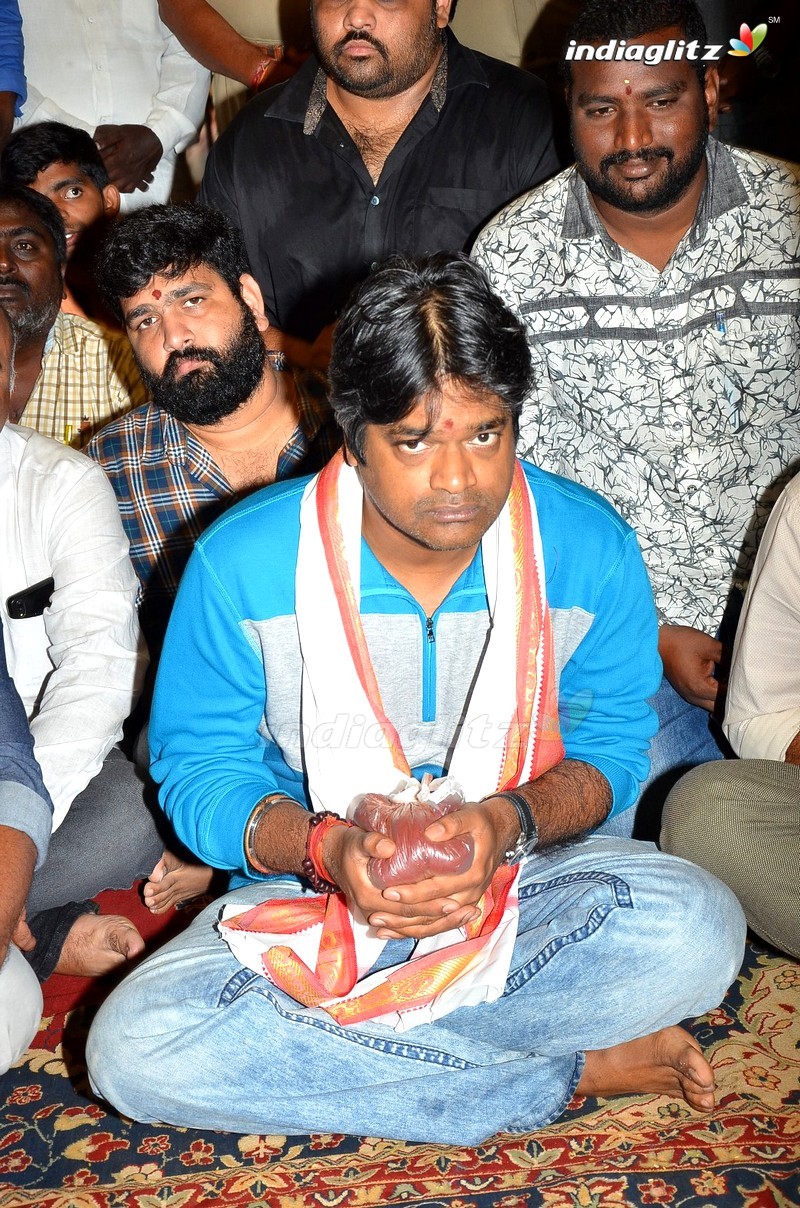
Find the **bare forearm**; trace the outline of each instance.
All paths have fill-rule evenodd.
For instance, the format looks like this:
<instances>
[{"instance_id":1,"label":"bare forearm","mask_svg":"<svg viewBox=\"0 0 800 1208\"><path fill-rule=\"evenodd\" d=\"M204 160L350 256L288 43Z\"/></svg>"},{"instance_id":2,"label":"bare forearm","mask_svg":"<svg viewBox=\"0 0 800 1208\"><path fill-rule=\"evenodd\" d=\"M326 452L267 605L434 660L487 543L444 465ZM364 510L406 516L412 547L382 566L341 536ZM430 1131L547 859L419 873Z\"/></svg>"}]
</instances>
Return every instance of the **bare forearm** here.
<instances>
[{"instance_id":1,"label":"bare forearm","mask_svg":"<svg viewBox=\"0 0 800 1208\"><path fill-rule=\"evenodd\" d=\"M536 780L517 789L530 804L539 831L538 850L575 837L594 829L604 821L610 812L612 801L611 788L606 778L592 765L574 760L565 760Z\"/></svg>"},{"instance_id":2,"label":"bare forearm","mask_svg":"<svg viewBox=\"0 0 800 1208\"><path fill-rule=\"evenodd\" d=\"M263 809L250 836L250 849L255 858L255 866L273 873L301 874L305 850L310 815L306 809L288 798L280 798Z\"/></svg>"},{"instance_id":3,"label":"bare forearm","mask_svg":"<svg viewBox=\"0 0 800 1208\"><path fill-rule=\"evenodd\" d=\"M210 70L227 76L249 86L258 67L264 58L264 49L242 37L206 0L159 0L159 10L161 18L177 37L184 47L197 61Z\"/></svg>"},{"instance_id":4,"label":"bare forearm","mask_svg":"<svg viewBox=\"0 0 800 1208\"><path fill-rule=\"evenodd\" d=\"M0 894L0 964L4 958L13 932L20 918L29 890L36 860L36 847L28 835L12 827L0 826L0 871L2 875Z\"/></svg>"}]
</instances>

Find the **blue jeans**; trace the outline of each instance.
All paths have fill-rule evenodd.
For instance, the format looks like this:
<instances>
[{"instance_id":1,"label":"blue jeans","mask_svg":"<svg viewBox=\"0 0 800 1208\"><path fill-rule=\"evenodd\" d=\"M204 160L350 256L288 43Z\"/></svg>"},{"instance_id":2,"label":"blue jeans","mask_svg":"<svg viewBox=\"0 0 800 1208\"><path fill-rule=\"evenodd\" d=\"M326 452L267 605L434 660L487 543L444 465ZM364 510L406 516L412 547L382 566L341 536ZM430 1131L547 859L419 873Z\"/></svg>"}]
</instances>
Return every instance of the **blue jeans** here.
<instances>
[{"instance_id":1,"label":"blue jeans","mask_svg":"<svg viewBox=\"0 0 800 1208\"><path fill-rule=\"evenodd\" d=\"M497 1002L458 1009L439 1021L399 1034L377 1022L342 1028L320 1009L306 1010L260 976L239 965L212 927L221 902L209 907L187 931L131 973L100 1010L88 1039L87 1058L93 1088L126 1115L138 1120L249 1133L303 1134L322 1131L451 1144L477 1144L499 1130L530 1132L557 1119L568 1104L582 1072L584 1049L600 1049L638 1037L716 1006L740 968L746 927L738 901L721 882L690 864L633 841L592 836L572 846L534 857L522 871L519 932L505 993ZM302 893L293 877L248 887L219 900L246 907L267 897Z\"/></svg>"},{"instance_id":2,"label":"blue jeans","mask_svg":"<svg viewBox=\"0 0 800 1208\"><path fill-rule=\"evenodd\" d=\"M649 702L657 713L659 728L651 743L649 754L651 763L649 774L641 789L640 800L637 810L636 837L654 839L659 835L661 814L666 797L683 774L696 766L724 758L734 758L734 752L725 738L719 723L708 711L685 701L664 676L657 693ZM744 601L744 594L739 588L730 588L723 616L716 635L726 652L723 662L730 657Z\"/></svg>"},{"instance_id":3,"label":"blue jeans","mask_svg":"<svg viewBox=\"0 0 800 1208\"><path fill-rule=\"evenodd\" d=\"M625 812L636 816L636 837L657 840L661 826L661 816L666 798L680 777L695 766L734 755L718 725L707 710L685 701L664 676L656 694L649 702L657 713L659 728L651 743L649 754L651 763L649 774L641 789L637 809Z\"/></svg>"},{"instance_id":4,"label":"blue jeans","mask_svg":"<svg viewBox=\"0 0 800 1208\"><path fill-rule=\"evenodd\" d=\"M666 678L662 678L661 684L656 694L650 701L658 716L659 728L651 743L650 752L651 768L642 790L669 774L673 776L671 784L692 767L723 758L729 749L722 733L707 710L689 703L675 690Z\"/></svg>"}]
</instances>

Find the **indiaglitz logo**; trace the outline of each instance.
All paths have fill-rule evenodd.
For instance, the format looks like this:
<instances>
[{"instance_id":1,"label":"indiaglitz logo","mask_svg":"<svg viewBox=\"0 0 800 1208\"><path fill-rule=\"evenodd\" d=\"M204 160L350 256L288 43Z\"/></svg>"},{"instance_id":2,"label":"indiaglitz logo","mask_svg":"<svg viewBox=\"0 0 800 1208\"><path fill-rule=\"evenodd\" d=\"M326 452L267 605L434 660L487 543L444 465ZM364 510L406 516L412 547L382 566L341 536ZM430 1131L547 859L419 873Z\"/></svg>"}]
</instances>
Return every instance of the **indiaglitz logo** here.
<instances>
[{"instance_id":1,"label":"indiaglitz logo","mask_svg":"<svg viewBox=\"0 0 800 1208\"><path fill-rule=\"evenodd\" d=\"M649 65L657 65L663 61L667 62L684 60L717 61L725 51L723 45L711 45L701 46L696 39L688 42L684 39L671 39L666 43L657 43L646 45L642 43L628 43L626 39L613 39L603 44L577 44L573 38L566 50L565 57L567 61L590 61L643 62Z\"/></svg>"},{"instance_id":2,"label":"indiaglitz logo","mask_svg":"<svg viewBox=\"0 0 800 1208\"><path fill-rule=\"evenodd\" d=\"M565 54L566 61L596 60L601 61L643 62L649 65L680 60L717 62L724 57L725 49L723 45L715 44L700 45L697 40L671 39L667 42L646 45L636 42L629 44L626 39L613 39L603 44L578 44L572 38ZM761 45L767 34L767 24L761 24L751 30L747 24L741 24L738 38L731 38L728 54L739 57L749 56Z\"/></svg>"},{"instance_id":3,"label":"indiaglitz logo","mask_svg":"<svg viewBox=\"0 0 800 1208\"><path fill-rule=\"evenodd\" d=\"M767 24L759 24L751 31L747 24L741 24L739 38L730 38L730 48L728 54L739 57L746 57L753 53L765 39L767 32Z\"/></svg>"}]
</instances>

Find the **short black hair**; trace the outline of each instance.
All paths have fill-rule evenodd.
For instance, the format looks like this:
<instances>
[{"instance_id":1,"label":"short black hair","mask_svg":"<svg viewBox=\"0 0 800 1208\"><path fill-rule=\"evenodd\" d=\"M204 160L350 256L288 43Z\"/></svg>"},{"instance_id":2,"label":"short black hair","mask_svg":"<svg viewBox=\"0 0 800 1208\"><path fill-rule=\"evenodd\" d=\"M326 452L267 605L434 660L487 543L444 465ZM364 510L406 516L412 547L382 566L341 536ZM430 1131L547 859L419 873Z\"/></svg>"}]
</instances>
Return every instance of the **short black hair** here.
<instances>
[{"instance_id":1,"label":"short black hair","mask_svg":"<svg viewBox=\"0 0 800 1208\"><path fill-rule=\"evenodd\" d=\"M350 451L364 463L364 430L367 424L388 425L406 417L426 394L436 394L445 378L455 378L477 393L498 396L511 416L516 438L522 406L531 384L531 359L524 327L490 287L484 272L463 254L438 253L424 258L391 257L353 291L335 328L329 370L331 404Z\"/></svg>"},{"instance_id":2,"label":"short black hair","mask_svg":"<svg viewBox=\"0 0 800 1208\"><path fill-rule=\"evenodd\" d=\"M28 186L32 184L39 172L48 168L55 163L76 164L81 172L101 190L109 184L109 176L100 153L91 135L85 131L56 121L46 121L25 126L12 134L0 158L0 178L7 184Z\"/></svg>"},{"instance_id":3,"label":"short black hair","mask_svg":"<svg viewBox=\"0 0 800 1208\"><path fill-rule=\"evenodd\" d=\"M22 205L32 212L44 227L53 242L56 259L59 266L66 263L66 236L63 221L57 208L49 198L29 188L1 183L0 188L0 205L5 204Z\"/></svg>"},{"instance_id":4,"label":"short black hair","mask_svg":"<svg viewBox=\"0 0 800 1208\"><path fill-rule=\"evenodd\" d=\"M605 43L615 39L628 41L664 28L678 27L687 42L695 40L703 47L707 42L707 30L702 14L694 0L623 0L610 4L605 0L589 0L577 17L568 34L560 64L563 77L569 91L572 79L572 62L566 59L566 49L572 39L579 44ZM694 68L702 84L705 78L707 64L699 59L689 61Z\"/></svg>"},{"instance_id":5,"label":"short black hair","mask_svg":"<svg viewBox=\"0 0 800 1208\"><path fill-rule=\"evenodd\" d=\"M122 320L121 300L132 296L147 285L155 274L175 279L202 264L207 264L219 274L237 298L241 296L240 276L250 271L241 235L226 216L216 209L197 204L155 204L143 208L122 219L110 233L101 250L98 266L98 284L110 308Z\"/></svg>"}]
</instances>

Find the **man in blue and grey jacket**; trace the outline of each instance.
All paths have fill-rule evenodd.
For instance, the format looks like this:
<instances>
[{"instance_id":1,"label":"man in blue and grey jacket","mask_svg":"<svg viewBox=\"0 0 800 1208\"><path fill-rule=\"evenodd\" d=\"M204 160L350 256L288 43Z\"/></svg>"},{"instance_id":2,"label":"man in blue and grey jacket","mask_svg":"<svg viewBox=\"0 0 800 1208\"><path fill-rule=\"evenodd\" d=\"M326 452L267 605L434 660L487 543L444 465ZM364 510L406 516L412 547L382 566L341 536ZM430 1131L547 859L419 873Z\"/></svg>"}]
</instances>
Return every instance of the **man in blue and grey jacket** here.
<instances>
[{"instance_id":1,"label":"man in blue and grey jacket","mask_svg":"<svg viewBox=\"0 0 800 1208\"><path fill-rule=\"evenodd\" d=\"M330 371L332 402L346 445L314 479L271 486L230 510L199 539L182 580L160 662L150 729L152 768L164 808L183 841L208 863L229 869L238 888L223 903L247 914L235 934L268 935L264 952L237 950L233 922L215 931L220 902L126 980L101 1009L90 1035L86 1058L95 1088L128 1116L198 1127L287 1134L326 1131L472 1145L500 1130L529 1132L559 1117L574 1094L669 1093L704 1111L714 1106L714 1071L678 1021L716 1005L739 968L744 921L733 894L703 871L614 833L637 799L656 718L647 701L660 677L653 601L634 533L598 495L515 459L516 428L531 369L524 329L466 258L441 254L418 262L400 259L375 272L354 295L337 326ZM468 842L473 856L467 868L374 881L370 862L395 856L394 840L344 816L359 793L383 794L427 772L459 781L464 803L426 827L427 843Z\"/></svg>"}]
</instances>

